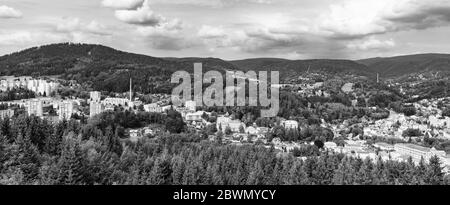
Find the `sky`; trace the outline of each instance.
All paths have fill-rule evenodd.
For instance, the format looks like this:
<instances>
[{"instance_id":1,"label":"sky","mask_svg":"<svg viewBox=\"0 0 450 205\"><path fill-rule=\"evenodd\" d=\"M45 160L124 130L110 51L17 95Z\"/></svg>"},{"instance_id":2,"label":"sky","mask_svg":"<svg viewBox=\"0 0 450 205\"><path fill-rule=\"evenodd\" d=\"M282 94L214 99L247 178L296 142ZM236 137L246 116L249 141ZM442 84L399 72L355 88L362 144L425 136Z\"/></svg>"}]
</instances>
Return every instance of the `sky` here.
<instances>
[{"instance_id":1,"label":"sky","mask_svg":"<svg viewBox=\"0 0 450 205\"><path fill-rule=\"evenodd\" d=\"M293 59L314 59L318 58L357 59L424 53L450 53L450 0L76 0L0 0L0 56L31 47L48 44L66 42L100 44L124 51L159 57L215 57L229 60L249 58L269 57Z\"/></svg>"}]
</instances>

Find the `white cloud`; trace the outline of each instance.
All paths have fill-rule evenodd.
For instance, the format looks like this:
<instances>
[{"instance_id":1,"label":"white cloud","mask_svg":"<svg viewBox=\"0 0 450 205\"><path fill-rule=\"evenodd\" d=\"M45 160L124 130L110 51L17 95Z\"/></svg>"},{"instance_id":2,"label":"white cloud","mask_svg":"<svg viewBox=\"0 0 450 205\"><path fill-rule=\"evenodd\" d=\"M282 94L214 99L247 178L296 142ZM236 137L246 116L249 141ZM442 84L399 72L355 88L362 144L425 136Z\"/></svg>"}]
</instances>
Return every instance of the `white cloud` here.
<instances>
[{"instance_id":1,"label":"white cloud","mask_svg":"<svg viewBox=\"0 0 450 205\"><path fill-rule=\"evenodd\" d=\"M141 6L144 2L144 0L103 0L102 3L103 6L115 9L135 9Z\"/></svg>"},{"instance_id":2,"label":"white cloud","mask_svg":"<svg viewBox=\"0 0 450 205\"><path fill-rule=\"evenodd\" d=\"M116 18L124 22L129 24L154 26L159 24L160 22L165 20L163 16L157 14L151 9L149 4L150 4L148 0L145 0L138 8L134 9L126 9L116 10L115 13Z\"/></svg>"},{"instance_id":3,"label":"white cloud","mask_svg":"<svg viewBox=\"0 0 450 205\"><path fill-rule=\"evenodd\" d=\"M423 29L440 26L449 25L450 21L450 1L446 0L372 0L368 1L354 0L348 0L343 3L337 4L330 6L330 12L320 17L319 28L333 37L340 38L361 38L370 35L414 29Z\"/></svg>"},{"instance_id":4,"label":"white cloud","mask_svg":"<svg viewBox=\"0 0 450 205\"><path fill-rule=\"evenodd\" d=\"M51 32L35 31L26 31L18 30L20 31L11 30L13 31L9 30L8 31L0 32L0 45L5 46L20 46L32 44L33 45L47 44L50 43L67 41L68 39L66 36L62 35L55 34Z\"/></svg>"},{"instance_id":5,"label":"white cloud","mask_svg":"<svg viewBox=\"0 0 450 205\"><path fill-rule=\"evenodd\" d=\"M183 24L183 22L178 19L172 19L174 20L160 22L160 24L153 26L138 26L136 30L139 36L143 37L142 43L149 46L153 48L164 50L180 50L188 48L198 44L198 40L187 32L187 26Z\"/></svg>"},{"instance_id":6,"label":"white cloud","mask_svg":"<svg viewBox=\"0 0 450 205\"><path fill-rule=\"evenodd\" d=\"M347 46L348 48L353 49L365 51L370 50L383 50L395 47L396 45L395 41L393 39L383 40L376 39L375 37L369 37L368 39L360 40L353 42L349 43Z\"/></svg>"},{"instance_id":7,"label":"white cloud","mask_svg":"<svg viewBox=\"0 0 450 205\"><path fill-rule=\"evenodd\" d=\"M90 23L84 22L83 22L78 18L63 18L56 26L56 30L62 32L70 33L77 32L81 32L89 34L98 35L111 35L112 32L105 26L94 20L89 22Z\"/></svg>"},{"instance_id":8,"label":"white cloud","mask_svg":"<svg viewBox=\"0 0 450 205\"><path fill-rule=\"evenodd\" d=\"M229 6L239 5L246 4L269 4L273 3L274 0L153 0L152 3L163 4L187 5L203 6L217 8L221 8Z\"/></svg>"},{"instance_id":9,"label":"white cloud","mask_svg":"<svg viewBox=\"0 0 450 205\"><path fill-rule=\"evenodd\" d=\"M215 38L222 38L226 37L226 34L223 28L221 27L214 27L206 25L204 25L199 29L198 34L199 37L208 39Z\"/></svg>"},{"instance_id":10,"label":"white cloud","mask_svg":"<svg viewBox=\"0 0 450 205\"><path fill-rule=\"evenodd\" d=\"M23 16L22 12L13 8L3 5L1 6L0 7L0 18L21 18Z\"/></svg>"}]
</instances>

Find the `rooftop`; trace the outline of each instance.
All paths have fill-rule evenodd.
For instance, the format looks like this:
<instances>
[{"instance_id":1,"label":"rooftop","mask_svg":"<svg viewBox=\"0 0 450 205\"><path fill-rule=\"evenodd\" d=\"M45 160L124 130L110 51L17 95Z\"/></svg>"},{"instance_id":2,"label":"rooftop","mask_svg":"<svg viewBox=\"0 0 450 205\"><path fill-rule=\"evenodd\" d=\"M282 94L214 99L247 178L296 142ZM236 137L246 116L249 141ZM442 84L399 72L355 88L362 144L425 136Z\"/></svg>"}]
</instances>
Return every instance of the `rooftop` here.
<instances>
[{"instance_id":1,"label":"rooftop","mask_svg":"<svg viewBox=\"0 0 450 205\"><path fill-rule=\"evenodd\" d=\"M420 145L410 144L397 144L397 146L403 146L411 149L415 149L423 152L428 152L432 149L426 147L418 146Z\"/></svg>"}]
</instances>

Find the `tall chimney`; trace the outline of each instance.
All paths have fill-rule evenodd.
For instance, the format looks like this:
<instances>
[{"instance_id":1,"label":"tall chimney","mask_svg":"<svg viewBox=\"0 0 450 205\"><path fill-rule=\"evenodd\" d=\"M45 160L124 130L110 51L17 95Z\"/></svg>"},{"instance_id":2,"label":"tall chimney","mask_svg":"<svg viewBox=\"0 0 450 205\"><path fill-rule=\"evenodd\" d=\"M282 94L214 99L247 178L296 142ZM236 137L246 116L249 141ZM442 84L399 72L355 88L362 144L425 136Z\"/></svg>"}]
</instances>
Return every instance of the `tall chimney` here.
<instances>
[{"instance_id":1,"label":"tall chimney","mask_svg":"<svg viewBox=\"0 0 450 205\"><path fill-rule=\"evenodd\" d=\"M132 102L132 79L130 76L130 94L129 92L130 98L130 102Z\"/></svg>"}]
</instances>

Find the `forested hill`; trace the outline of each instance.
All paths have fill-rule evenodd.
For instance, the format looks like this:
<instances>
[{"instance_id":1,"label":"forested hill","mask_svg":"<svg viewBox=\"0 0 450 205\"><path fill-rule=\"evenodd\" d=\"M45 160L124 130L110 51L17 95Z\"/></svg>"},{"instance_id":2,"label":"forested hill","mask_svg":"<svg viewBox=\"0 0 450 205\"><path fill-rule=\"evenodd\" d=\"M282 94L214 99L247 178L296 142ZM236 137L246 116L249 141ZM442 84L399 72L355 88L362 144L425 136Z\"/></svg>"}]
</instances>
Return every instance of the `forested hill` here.
<instances>
[{"instance_id":1,"label":"forested hill","mask_svg":"<svg viewBox=\"0 0 450 205\"><path fill-rule=\"evenodd\" d=\"M323 72L331 74L354 74L364 76L372 76L373 74L365 65L349 60L318 59L310 60L292 60L272 58L259 58L257 59L248 59L244 60L232 61L232 63L242 70L273 70L280 71L281 76L287 77L290 76L295 76L307 72Z\"/></svg>"},{"instance_id":2,"label":"forested hill","mask_svg":"<svg viewBox=\"0 0 450 205\"><path fill-rule=\"evenodd\" d=\"M182 70L193 71L193 63L203 62L203 71L216 70L220 71L231 70L255 71L272 70L280 71L282 79L295 77L305 72L319 72L331 74L347 75L374 76L377 72L383 77L395 77L429 71L433 72L450 73L450 55L442 54L428 54L382 58L367 59L358 61L322 59L312 60L292 60L273 58L264 58L227 61L216 58L160 58L124 52L100 45L64 43L35 47L0 57L0 75L21 75L42 76L57 75L65 79L74 80L98 90L116 92L124 92L128 90L129 76L133 77L136 91L149 92L158 92L165 91L170 92L170 76L176 71Z\"/></svg>"},{"instance_id":3,"label":"forested hill","mask_svg":"<svg viewBox=\"0 0 450 205\"><path fill-rule=\"evenodd\" d=\"M404 75L408 75L417 73L428 72L445 72L450 73L450 54L419 54L417 55L411 55L401 56L386 58L375 58L359 60L358 62L365 65L369 67L370 71L378 73L384 77L399 77Z\"/></svg>"},{"instance_id":4,"label":"forested hill","mask_svg":"<svg viewBox=\"0 0 450 205\"><path fill-rule=\"evenodd\" d=\"M156 85L160 85L169 81L171 75L176 71L182 70L193 71L193 63L198 62L203 62L204 71L213 70L225 70L236 69L233 65L225 61L218 59L208 58L204 59L200 58L179 59L173 58L160 58L124 52L100 45L63 43L30 48L25 50L0 57L0 75L14 75L18 76L22 75L41 76L58 75L66 79L75 80L99 90L115 92L123 92L128 90L128 82L130 75L133 77L137 91L150 92ZM170 90L170 87L166 87L165 90Z\"/></svg>"}]
</instances>

